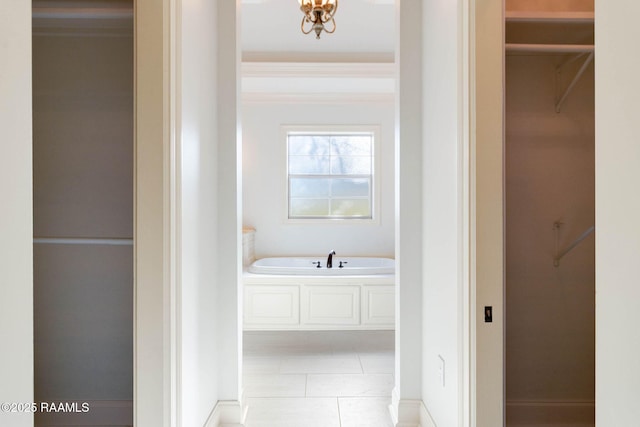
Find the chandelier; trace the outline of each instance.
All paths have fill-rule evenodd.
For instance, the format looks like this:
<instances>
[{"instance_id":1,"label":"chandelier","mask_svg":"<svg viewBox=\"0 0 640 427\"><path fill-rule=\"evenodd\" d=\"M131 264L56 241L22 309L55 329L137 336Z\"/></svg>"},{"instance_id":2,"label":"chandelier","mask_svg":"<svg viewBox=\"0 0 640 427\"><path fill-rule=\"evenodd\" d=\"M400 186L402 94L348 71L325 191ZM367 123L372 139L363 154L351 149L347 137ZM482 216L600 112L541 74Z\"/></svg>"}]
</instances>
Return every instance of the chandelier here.
<instances>
[{"instance_id":1,"label":"chandelier","mask_svg":"<svg viewBox=\"0 0 640 427\"><path fill-rule=\"evenodd\" d=\"M335 31L336 27L334 16L338 6L338 0L299 0L300 8L304 15L301 24L301 29L304 34L308 34L312 31L315 31L317 39L320 39L321 32L332 33ZM324 24L329 22L333 25L331 30L327 29ZM305 29L305 24L310 24L307 29Z\"/></svg>"}]
</instances>

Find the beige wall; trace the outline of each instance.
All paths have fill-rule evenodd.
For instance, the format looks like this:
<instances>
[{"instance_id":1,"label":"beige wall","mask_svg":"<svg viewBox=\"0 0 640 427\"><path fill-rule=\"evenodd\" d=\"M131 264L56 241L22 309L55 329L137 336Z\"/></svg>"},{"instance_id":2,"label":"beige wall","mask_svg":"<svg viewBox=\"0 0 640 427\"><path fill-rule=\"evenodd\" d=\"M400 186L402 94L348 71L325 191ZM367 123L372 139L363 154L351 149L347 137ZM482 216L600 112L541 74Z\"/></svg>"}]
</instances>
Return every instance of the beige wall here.
<instances>
[{"instance_id":1,"label":"beige wall","mask_svg":"<svg viewBox=\"0 0 640 427\"><path fill-rule=\"evenodd\" d=\"M0 267L2 274L0 285L0 340L2 347L0 354L0 402L33 402L33 374L32 235L32 145L31 119L32 113L31 88L31 13L30 2L1 1L0 6L0 96L0 127L2 131L0 165L0 178L3 206L0 212ZM29 413L15 413L0 411L0 425L27 427L33 425L33 415Z\"/></svg>"},{"instance_id":2,"label":"beige wall","mask_svg":"<svg viewBox=\"0 0 640 427\"><path fill-rule=\"evenodd\" d=\"M470 314L475 330L475 365L472 369L472 378L475 383L475 401L472 408L477 426L502 425L504 417L504 304L503 300L504 284L504 191L503 187L504 123L504 61L503 0L476 0L473 9L473 24L475 40L470 71L471 77L471 178L471 252L472 302L473 306ZM492 306L493 322L484 322L484 306Z\"/></svg>"},{"instance_id":3,"label":"beige wall","mask_svg":"<svg viewBox=\"0 0 640 427\"><path fill-rule=\"evenodd\" d=\"M640 258L640 194L638 190L640 175L638 164L640 153L638 118L640 114L640 84L638 77L640 58L637 54L637 42L640 38L640 28L637 24L637 18L640 13L640 3L633 0L609 0L596 2L596 64L595 73L596 95L596 283L596 421L598 426L635 426L640 418L640 365L637 358L640 353L640 312L637 307L640 296L638 265Z\"/></svg>"},{"instance_id":4,"label":"beige wall","mask_svg":"<svg viewBox=\"0 0 640 427\"><path fill-rule=\"evenodd\" d=\"M553 223L560 220L559 247L562 251L594 223L594 100L593 65L590 65L563 105L560 113L555 112L555 87L556 65L562 58L557 55L515 56L506 58L506 369L507 421L511 420L524 400L560 405L575 401L587 403L594 400L595 338L594 248L595 242L593 233L560 261L559 268L553 265L555 246ZM562 73L564 88L582 61Z\"/></svg>"}]
</instances>

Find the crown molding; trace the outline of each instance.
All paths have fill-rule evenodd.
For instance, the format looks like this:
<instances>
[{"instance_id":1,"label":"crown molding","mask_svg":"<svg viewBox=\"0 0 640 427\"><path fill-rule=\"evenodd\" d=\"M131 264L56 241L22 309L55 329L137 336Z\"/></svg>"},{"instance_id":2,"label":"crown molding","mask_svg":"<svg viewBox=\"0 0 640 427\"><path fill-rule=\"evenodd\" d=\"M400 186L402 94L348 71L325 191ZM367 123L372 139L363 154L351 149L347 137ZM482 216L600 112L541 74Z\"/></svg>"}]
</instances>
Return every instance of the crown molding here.
<instances>
[{"instance_id":1,"label":"crown molding","mask_svg":"<svg viewBox=\"0 0 640 427\"><path fill-rule=\"evenodd\" d=\"M343 105L348 104L350 105L393 104L395 100L395 93L361 93L357 94L349 93L324 93L311 95L306 93L241 93L241 103L250 105L269 104L302 104L325 105L333 105L338 104Z\"/></svg>"},{"instance_id":2,"label":"crown molding","mask_svg":"<svg viewBox=\"0 0 640 427\"><path fill-rule=\"evenodd\" d=\"M350 63L334 62L327 63L323 62L243 62L241 66L242 73L242 77L283 78L367 78L394 79L396 72L396 65L393 63L366 63L354 62Z\"/></svg>"},{"instance_id":3,"label":"crown molding","mask_svg":"<svg viewBox=\"0 0 640 427\"><path fill-rule=\"evenodd\" d=\"M273 102L284 103L337 103L388 102L394 100L396 83L396 67L394 63L354 63L332 62L328 63L316 62L243 62L241 68L243 101L254 103Z\"/></svg>"}]
</instances>

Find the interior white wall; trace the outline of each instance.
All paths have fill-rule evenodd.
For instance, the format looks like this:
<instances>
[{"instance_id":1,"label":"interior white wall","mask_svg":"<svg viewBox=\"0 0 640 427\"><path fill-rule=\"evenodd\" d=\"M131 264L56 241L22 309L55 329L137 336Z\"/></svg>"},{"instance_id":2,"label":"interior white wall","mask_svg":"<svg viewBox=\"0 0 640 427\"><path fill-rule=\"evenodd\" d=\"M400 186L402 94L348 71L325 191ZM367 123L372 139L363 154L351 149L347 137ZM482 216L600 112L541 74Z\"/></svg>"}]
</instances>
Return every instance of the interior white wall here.
<instances>
[{"instance_id":1,"label":"interior white wall","mask_svg":"<svg viewBox=\"0 0 640 427\"><path fill-rule=\"evenodd\" d=\"M420 402L422 397L423 344L422 339L423 316L422 295L423 206L422 199L422 157L423 141L421 116L422 112L422 32L415 30L421 28L422 2L403 2L396 4L397 33L396 48L396 65L398 69L395 136L395 206L396 302L395 365L395 386L392 397L392 414L400 423L417 421L419 407L412 407L411 402Z\"/></svg>"},{"instance_id":2,"label":"interior white wall","mask_svg":"<svg viewBox=\"0 0 640 427\"><path fill-rule=\"evenodd\" d=\"M506 271L507 275L506 300L507 319L506 336L506 396L508 405L526 401L545 401L558 405L573 401L594 402L595 334L595 240L592 234L563 258L557 268L553 264L555 245L553 223L560 220L559 251L563 250L594 223L594 104L593 66L589 67L571 92L560 113L555 113L556 81L556 66L562 59L556 55L518 56L506 58ZM574 77L570 66L563 74L564 85ZM583 63L578 60L574 69Z\"/></svg>"},{"instance_id":3,"label":"interior white wall","mask_svg":"<svg viewBox=\"0 0 640 427\"><path fill-rule=\"evenodd\" d=\"M241 372L242 344L242 288L240 284L242 268L242 201L240 196L242 189L242 133L240 107L240 45L239 41L240 27L240 1L217 2L217 45L210 48L217 48L217 136L218 140L217 157L217 185L215 190L218 206L217 225L217 275L213 279L218 290L218 298L216 302L219 330L218 340L215 344L219 355L218 376L219 380L218 399L233 402L236 413L225 422L241 422L243 416L239 404L242 399Z\"/></svg>"},{"instance_id":4,"label":"interior white wall","mask_svg":"<svg viewBox=\"0 0 640 427\"><path fill-rule=\"evenodd\" d=\"M180 421L182 426L203 426L218 400L219 332L219 324L213 304L219 298L215 278L218 268L218 203L215 190L218 182L217 170L218 130L217 111L217 60L215 46L217 42L217 9L214 1L182 1L180 10L179 81L180 104L179 123L180 133L177 145L178 173L180 180L178 214L181 234L179 256L181 286L179 299L181 340L180 345Z\"/></svg>"},{"instance_id":5,"label":"interior white wall","mask_svg":"<svg viewBox=\"0 0 640 427\"><path fill-rule=\"evenodd\" d=\"M2 268L1 292L3 296L0 300L0 324L4 325L0 334L4 349L0 354L0 402L32 402L34 398L33 383L33 339L32 204L32 137L31 124L32 110L31 87L31 3L3 1L0 5L0 40L4 41L0 46L0 120L3 136L0 143L4 154L0 158L0 179L2 183L3 205L0 218L2 241L0 247L0 261ZM33 413L20 414L1 411L0 424L21 427L33 426Z\"/></svg>"},{"instance_id":6,"label":"interior white wall","mask_svg":"<svg viewBox=\"0 0 640 427\"><path fill-rule=\"evenodd\" d=\"M243 140L243 218L244 226L256 227L255 244L256 257L279 256L323 256L333 249L341 256L394 256L394 154L393 149L394 121L394 106L392 101L375 103L367 102L322 103L302 102L257 102L245 101L242 106ZM352 222L321 224L286 223L287 208L286 195L287 183L286 143L281 129L282 125L375 125L380 126L379 155L379 168L375 172L379 178L380 192L378 224Z\"/></svg>"},{"instance_id":7,"label":"interior white wall","mask_svg":"<svg viewBox=\"0 0 640 427\"><path fill-rule=\"evenodd\" d=\"M463 278L461 272L462 260L461 243L466 236L462 235L461 221L462 209L462 157L465 137L462 131L463 108L464 104L462 88L463 28L462 14L466 2L439 0L422 2L423 60L422 83L423 104L422 119L423 126L422 163L422 246L422 317L422 398L435 424L439 426L454 426L460 423L462 398L459 363L463 351L460 331L463 327L460 308ZM439 356L444 360L444 387L439 377Z\"/></svg>"},{"instance_id":8,"label":"interior white wall","mask_svg":"<svg viewBox=\"0 0 640 427\"><path fill-rule=\"evenodd\" d=\"M640 296L637 265L640 258L640 194L636 186L640 180L640 170L637 165L640 154L638 125L640 90L637 75L640 58L636 53L636 42L640 37L640 27L635 23L640 12L640 3L629 0L597 1L595 9L595 32L596 58L595 62L596 172L596 420L597 426L635 425L640 417L639 394L640 368L637 356L640 352L640 313L637 306Z\"/></svg>"}]
</instances>

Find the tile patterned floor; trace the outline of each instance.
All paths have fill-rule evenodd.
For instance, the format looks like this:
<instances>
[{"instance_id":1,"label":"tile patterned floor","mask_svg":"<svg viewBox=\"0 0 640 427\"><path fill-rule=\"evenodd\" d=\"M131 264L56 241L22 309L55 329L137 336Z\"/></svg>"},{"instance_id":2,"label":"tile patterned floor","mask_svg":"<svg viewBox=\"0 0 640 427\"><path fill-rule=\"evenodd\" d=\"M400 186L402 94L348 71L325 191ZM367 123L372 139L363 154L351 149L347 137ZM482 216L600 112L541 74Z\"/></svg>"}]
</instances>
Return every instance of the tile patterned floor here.
<instances>
[{"instance_id":1,"label":"tile patterned floor","mask_svg":"<svg viewBox=\"0 0 640 427\"><path fill-rule=\"evenodd\" d=\"M244 349L243 380L245 396L249 409L245 427L392 427L388 411L394 380L394 331L316 331L310 332L244 332Z\"/></svg>"}]
</instances>

